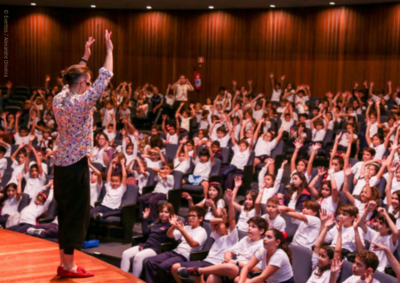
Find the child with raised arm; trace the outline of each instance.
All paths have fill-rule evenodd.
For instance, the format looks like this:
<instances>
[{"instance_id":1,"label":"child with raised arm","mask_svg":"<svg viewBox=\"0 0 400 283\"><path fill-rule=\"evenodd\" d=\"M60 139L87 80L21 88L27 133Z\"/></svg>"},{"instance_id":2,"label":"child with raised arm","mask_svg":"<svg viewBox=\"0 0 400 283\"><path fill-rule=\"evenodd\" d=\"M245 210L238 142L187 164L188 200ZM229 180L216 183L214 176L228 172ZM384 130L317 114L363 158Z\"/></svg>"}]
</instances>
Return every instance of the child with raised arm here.
<instances>
[{"instance_id":1,"label":"child with raised arm","mask_svg":"<svg viewBox=\"0 0 400 283\"><path fill-rule=\"evenodd\" d=\"M288 161L286 160L283 161L280 168L279 168L276 176L273 174L274 170L271 170L271 165L274 164L274 159L270 158L266 160L266 165L263 167L258 176L259 190L260 203L263 205L266 205L268 199L272 197L277 194L280 188L282 176L283 176L284 167ZM268 174L267 172L268 169Z\"/></svg>"},{"instance_id":2,"label":"child with raised arm","mask_svg":"<svg viewBox=\"0 0 400 283\"><path fill-rule=\"evenodd\" d=\"M116 136L117 130L116 119L115 114L110 114L111 119L109 119L103 131L107 136L110 143L111 144L113 144L113 142Z\"/></svg>"},{"instance_id":3,"label":"child with raised arm","mask_svg":"<svg viewBox=\"0 0 400 283\"><path fill-rule=\"evenodd\" d=\"M220 119L222 120L215 120L210 127L209 134L211 140L214 141L219 141L221 147L227 147L228 145L229 139L231 138L232 128L231 124L228 121L226 124L228 128L228 132L225 127L222 123L219 122L223 121L222 122L227 120L226 116L222 118ZM216 134L214 134L214 130L216 127ZM221 125L219 126L217 128L217 125Z\"/></svg>"},{"instance_id":4,"label":"child with raised arm","mask_svg":"<svg viewBox=\"0 0 400 283\"><path fill-rule=\"evenodd\" d=\"M23 176L20 173L17 178L18 185L14 183L9 183L4 190L0 191L0 207L1 211L0 218L0 226L5 227L7 222L8 218L18 212L18 207L20 203L22 191L21 180Z\"/></svg>"},{"instance_id":5,"label":"child with raised arm","mask_svg":"<svg viewBox=\"0 0 400 283\"><path fill-rule=\"evenodd\" d=\"M161 116L163 120L162 125L162 129L166 137L166 139L165 143L168 144L178 144L179 134L179 121L177 118L176 122L176 126L172 125L167 125L166 127L166 123L167 115L165 114Z\"/></svg>"},{"instance_id":6,"label":"child with raised arm","mask_svg":"<svg viewBox=\"0 0 400 283\"><path fill-rule=\"evenodd\" d=\"M127 170L132 168L132 164L135 159L137 158L138 146L138 139L139 133L136 129L134 132L134 139L132 140L128 137L126 132L124 128L121 131L123 139L121 148L124 155L126 159L127 165ZM131 140L131 142L127 141Z\"/></svg>"},{"instance_id":7,"label":"child with raised arm","mask_svg":"<svg viewBox=\"0 0 400 283\"><path fill-rule=\"evenodd\" d=\"M392 135L393 131L398 128L394 127L390 130L390 131L388 135L384 139L382 135L377 133L371 136L370 131L371 133L371 129L372 123L368 121L366 132L366 136L365 136L368 146L372 148L376 151L375 158L376 159L382 159L389 145L391 133Z\"/></svg>"},{"instance_id":8,"label":"child with raised arm","mask_svg":"<svg viewBox=\"0 0 400 283\"><path fill-rule=\"evenodd\" d=\"M112 160L112 163L109 167L106 180L105 186L106 190L106 194L101 204L90 210L90 217L96 219L99 217L103 217L105 218L114 214L116 210L120 208L123 196L126 190L126 186L127 174L125 166L125 160L123 159L119 160L122 170L122 176L119 174L111 173L116 166L119 159L116 158Z\"/></svg>"},{"instance_id":9,"label":"child with raised arm","mask_svg":"<svg viewBox=\"0 0 400 283\"><path fill-rule=\"evenodd\" d=\"M305 247L310 249L315 243L319 234L321 222L319 216L320 206L318 202L312 201L306 201L303 205L302 213L297 212L291 208L283 206L279 206L279 210L281 214L286 215L292 218L292 222L299 225L295 234L293 238L292 244L295 245Z\"/></svg>"},{"instance_id":10,"label":"child with raised arm","mask_svg":"<svg viewBox=\"0 0 400 283\"><path fill-rule=\"evenodd\" d=\"M293 175L296 173L303 173L307 181L307 183L311 181L312 167L314 159L318 152L318 150L323 146L319 143L315 143L315 144L311 146L311 153L309 159L309 160L304 159L300 159L298 162L297 159L299 152L303 146L303 141L302 143L301 139L296 139L294 143L295 149L292 156L290 165L291 175L291 184L293 181Z\"/></svg>"},{"instance_id":11,"label":"child with raised arm","mask_svg":"<svg viewBox=\"0 0 400 283\"><path fill-rule=\"evenodd\" d=\"M189 133L190 131L190 120L194 118L195 116L194 104L190 104L191 111L187 110L184 110L182 114L180 114L180 111L185 104L185 102L181 102L181 103L176 113L176 119L181 119L180 124L180 129L185 131Z\"/></svg>"},{"instance_id":12,"label":"child with raised arm","mask_svg":"<svg viewBox=\"0 0 400 283\"><path fill-rule=\"evenodd\" d=\"M368 133L368 137L371 138L375 135L378 134L378 126L380 122L380 106L379 108L380 103L378 100L375 104L373 100L368 100L368 105L365 116L366 118L367 125L370 124L370 128ZM374 103L377 107L376 108L376 112L371 112L371 108ZM370 144L369 142L368 145Z\"/></svg>"},{"instance_id":13,"label":"child with raised arm","mask_svg":"<svg viewBox=\"0 0 400 283\"><path fill-rule=\"evenodd\" d=\"M362 215L358 223L359 226L362 230L363 234L363 238L370 242L375 242L380 243L389 248L392 253L397 249L399 231L395 224L395 220L394 216L381 207L377 209L378 213L377 220L374 229L368 227L366 223L368 214L374 211L377 207L377 203L373 201L370 201L367 208ZM373 251L373 246L370 246L369 250L375 252L379 259L379 265L377 269L378 271L385 272L385 268L388 266L388 261L383 251ZM358 243L361 245L363 243Z\"/></svg>"},{"instance_id":14,"label":"child with raised arm","mask_svg":"<svg viewBox=\"0 0 400 283\"><path fill-rule=\"evenodd\" d=\"M400 167L399 167L397 162L394 162L388 167L389 175L387 183L385 190L386 199L385 200L387 203L388 208L388 212L393 214L396 220L396 226L399 230L400 226L400 190L398 189L397 189L393 191L392 184L392 180L394 179L394 175L396 172L396 178L400 177Z\"/></svg>"},{"instance_id":15,"label":"child with raised arm","mask_svg":"<svg viewBox=\"0 0 400 283\"><path fill-rule=\"evenodd\" d=\"M101 172L94 166L91 164L89 157L88 159L88 164L90 169L92 170L90 180L90 204L91 208L94 208L99 196L103 184Z\"/></svg>"},{"instance_id":16,"label":"child with raised arm","mask_svg":"<svg viewBox=\"0 0 400 283\"><path fill-rule=\"evenodd\" d=\"M318 119L323 116L322 112L321 111L318 115L311 119L310 124L312 133L312 137L311 139L313 143L319 142L318 143L324 142L323 141L324 139L327 131L328 129L329 121L328 121L324 124L322 120ZM325 115L324 119L326 117ZM314 124L315 121L315 126Z\"/></svg>"},{"instance_id":17,"label":"child with raised arm","mask_svg":"<svg viewBox=\"0 0 400 283\"><path fill-rule=\"evenodd\" d=\"M266 212L266 214L262 215L262 219L263 217L268 223L270 228L272 228L276 229L280 231L285 231L286 229L286 222L284 218L279 214L279 199L275 197L270 197L266 202L265 208Z\"/></svg>"},{"instance_id":18,"label":"child with raised arm","mask_svg":"<svg viewBox=\"0 0 400 283\"><path fill-rule=\"evenodd\" d=\"M174 163L174 170L182 172L184 174L186 174L190 168L190 159L188 149L186 145L187 139L187 137L185 137L178 143L180 144L173 161Z\"/></svg>"},{"instance_id":19,"label":"child with raised arm","mask_svg":"<svg viewBox=\"0 0 400 283\"><path fill-rule=\"evenodd\" d=\"M285 76L281 76L281 82L275 82L274 79L274 74L272 73L271 72L270 76L272 88L272 92L271 101L274 102L279 102L282 94L282 87Z\"/></svg>"},{"instance_id":20,"label":"child with raised arm","mask_svg":"<svg viewBox=\"0 0 400 283\"><path fill-rule=\"evenodd\" d=\"M38 155L36 151L31 145L26 145L27 155L25 159L24 173L24 177L26 184L24 189L24 193L28 194L31 199L35 197L42 189L46 181L46 175L43 170L42 166L42 162ZM30 156L31 152L33 152L36 160L36 164L30 165Z\"/></svg>"}]
</instances>

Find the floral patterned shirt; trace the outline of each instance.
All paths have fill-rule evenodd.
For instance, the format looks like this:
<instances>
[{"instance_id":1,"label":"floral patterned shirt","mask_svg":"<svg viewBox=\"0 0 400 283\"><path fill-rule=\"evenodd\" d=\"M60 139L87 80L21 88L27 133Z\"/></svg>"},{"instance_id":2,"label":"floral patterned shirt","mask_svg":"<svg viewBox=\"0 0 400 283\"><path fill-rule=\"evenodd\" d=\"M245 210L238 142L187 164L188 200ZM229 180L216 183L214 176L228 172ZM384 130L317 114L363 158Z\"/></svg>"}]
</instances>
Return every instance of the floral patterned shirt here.
<instances>
[{"instance_id":1,"label":"floral patterned shirt","mask_svg":"<svg viewBox=\"0 0 400 283\"><path fill-rule=\"evenodd\" d=\"M77 162L93 150L93 107L111 80L113 73L102 67L99 71L99 75L92 87L82 94L76 94L69 91L69 85L64 86L61 92L54 97L53 106L54 116L57 122L59 135L56 141L54 149L55 159L55 165L60 166L68 166Z\"/></svg>"}]
</instances>

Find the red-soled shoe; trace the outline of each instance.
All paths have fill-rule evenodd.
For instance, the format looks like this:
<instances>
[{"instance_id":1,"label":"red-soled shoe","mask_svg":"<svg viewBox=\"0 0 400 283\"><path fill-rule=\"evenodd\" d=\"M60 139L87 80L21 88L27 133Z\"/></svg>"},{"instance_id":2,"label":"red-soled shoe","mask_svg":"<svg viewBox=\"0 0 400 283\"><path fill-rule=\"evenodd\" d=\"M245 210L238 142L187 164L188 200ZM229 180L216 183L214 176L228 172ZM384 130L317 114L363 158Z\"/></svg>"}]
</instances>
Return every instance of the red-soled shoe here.
<instances>
[{"instance_id":1,"label":"red-soled shoe","mask_svg":"<svg viewBox=\"0 0 400 283\"><path fill-rule=\"evenodd\" d=\"M63 269L62 266L58 266L57 271L57 275L60 275L61 270Z\"/></svg>"},{"instance_id":2,"label":"red-soled shoe","mask_svg":"<svg viewBox=\"0 0 400 283\"><path fill-rule=\"evenodd\" d=\"M85 269L81 267L77 267L77 272L68 271L63 269L62 267L60 270L60 275L61 277L72 278L83 278L90 277L94 276L94 273L86 271Z\"/></svg>"}]
</instances>

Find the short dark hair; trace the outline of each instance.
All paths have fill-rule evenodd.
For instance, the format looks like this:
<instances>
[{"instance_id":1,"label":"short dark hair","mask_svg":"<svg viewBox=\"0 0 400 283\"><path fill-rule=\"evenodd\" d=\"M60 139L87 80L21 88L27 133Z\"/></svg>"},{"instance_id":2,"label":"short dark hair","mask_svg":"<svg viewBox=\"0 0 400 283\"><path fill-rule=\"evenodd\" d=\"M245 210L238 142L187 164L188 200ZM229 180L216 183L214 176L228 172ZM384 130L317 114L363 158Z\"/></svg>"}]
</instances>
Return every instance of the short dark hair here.
<instances>
[{"instance_id":1,"label":"short dark hair","mask_svg":"<svg viewBox=\"0 0 400 283\"><path fill-rule=\"evenodd\" d=\"M88 75L92 76L92 73L88 67L79 65L72 65L64 72L63 77L64 84L66 84L70 85L74 83L83 76L87 76Z\"/></svg>"},{"instance_id":2,"label":"short dark hair","mask_svg":"<svg viewBox=\"0 0 400 283\"><path fill-rule=\"evenodd\" d=\"M365 148L362 150L365 151L369 153L373 156L375 156L376 152L377 151L373 148L369 147Z\"/></svg>"},{"instance_id":3,"label":"short dark hair","mask_svg":"<svg viewBox=\"0 0 400 283\"><path fill-rule=\"evenodd\" d=\"M204 219L205 213L205 212L204 208L197 206L193 206L189 208L189 212L196 212L197 215L199 219L202 218L204 218L201 221Z\"/></svg>"},{"instance_id":4,"label":"short dark hair","mask_svg":"<svg viewBox=\"0 0 400 283\"><path fill-rule=\"evenodd\" d=\"M5 148L2 146L0 146L0 154L5 154L6 152L6 148Z\"/></svg>"},{"instance_id":5,"label":"short dark hair","mask_svg":"<svg viewBox=\"0 0 400 283\"><path fill-rule=\"evenodd\" d=\"M216 145L216 146L220 147L220 142L217 140L216 140L212 142L212 145Z\"/></svg>"},{"instance_id":6,"label":"short dark hair","mask_svg":"<svg viewBox=\"0 0 400 283\"><path fill-rule=\"evenodd\" d=\"M205 156L210 157L209 150L205 148L201 149L201 151L199 152L199 156Z\"/></svg>"},{"instance_id":7,"label":"short dark hair","mask_svg":"<svg viewBox=\"0 0 400 283\"><path fill-rule=\"evenodd\" d=\"M358 257L359 259L363 261L367 268L369 268L371 267L375 272L379 264L379 260L376 254L373 252L365 250L362 251L361 251L356 254L356 258Z\"/></svg>"},{"instance_id":8,"label":"short dark hair","mask_svg":"<svg viewBox=\"0 0 400 283\"><path fill-rule=\"evenodd\" d=\"M246 222L249 224L252 222L253 223L257 226L259 230L264 230L262 234L264 236L269 227L269 225L267 221L263 218L258 216L255 216L251 218Z\"/></svg>"},{"instance_id":9,"label":"short dark hair","mask_svg":"<svg viewBox=\"0 0 400 283\"><path fill-rule=\"evenodd\" d=\"M359 211L357 207L353 205L346 204L346 205L341 206L338 210L339 213L348 213L350 216L357 217Z\"/></svg>"},{"instance_id":10,"label":"short dark hair","mask_svg":"<svg viewBox=\"0 0 400 283\"><path fill-rule=\"evenodd\" d=\"M389 224L385 217L382 215L378 215L377 218L377 220L382 221L389 229ZM393 223L396 223L397 220L396 219L392 213L388 213L389 218L390 218ZM390 229L389 232L389 234L392 234L392 230Z\"/></svg>"}]
</instances>

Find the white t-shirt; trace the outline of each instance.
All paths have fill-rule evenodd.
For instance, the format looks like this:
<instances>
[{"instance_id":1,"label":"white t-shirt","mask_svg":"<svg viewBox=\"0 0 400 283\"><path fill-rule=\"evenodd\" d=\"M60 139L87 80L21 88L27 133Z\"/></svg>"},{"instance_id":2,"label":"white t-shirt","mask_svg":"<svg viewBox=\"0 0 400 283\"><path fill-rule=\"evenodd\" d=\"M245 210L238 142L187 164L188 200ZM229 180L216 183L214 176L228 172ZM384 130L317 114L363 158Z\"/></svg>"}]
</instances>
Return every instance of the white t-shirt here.
<instances>
[{"instance_id":1,"label":"white t-shirt","mask_svg":"<svg viewBox=\"0 0 400 283\"><path fill-rule=\"evenodd\" d=\"M191 117L188 117L186 118L182 116L181 119L181 123L180 128L184 129L189 132L190 130L190 121Z\"/></svg>"},{"instance_id":2,"label":"white t-shirt","mask_svg":"<svg viewBox=\"0 0 400 283\"><path fill-rule=\"evenodd\" d=\"M356 251L355 240L355 236L354 229L351 225L350 227L343 227L342 230L342 249L346 249L352 252ZM330 229L325 237L325 241L326 243L330 243L331 246L336 246L338 231L336 227L334 227ZM358 228L359 234L360 234L361 242L363 242L363 235L362 237L363 232L362 232L361 228Z\"/></svg>"},{"instance_id":3,"label":"white t-shirt","mask_svg":"<svg viewBox=\"0 0 400 283\"><path fill-rule=\"evenodd\" d=\"M156 181L158 182L153 191L153 193L159 193L168 194L169 191L173 189L174 183L174 177L173 175L169 175L165 176L168 178L164 179L160 176L160 173L158 173L155 178Z\"/></svg>"},{"instance_id":4,"label":"white t-shirt","mask_svg":"<svg viewBox=\"0 0 400 283\"><path fill-rule=\"evenodd\" d=\"M227 147L228 145L229 139L230 141L230 137L227 133L224 137L220 138L217 137L217 134L214 134L209 138L213 141L219 141L220 145L220 147Z\"/></svg>"},{"instance_id":5,"label":"white t-shirt","mask_svg":"<svg viewBox=\"0 0 400 283\"><path fill-rule=\"evenodd\" d=\"M31 178L30 174L29 172L24 174L24 178L26 182L25 188L24 189L24 193L28 194L31 199L36 198L37 194L41 191L42 191L44 186L46 182L46 176L44 173L40 176L38 173L38 178Z\"/></svg>"},{"instance_id":6,"label":"white t-shirt","mask_svg":"<svg viewBox=\"0 0 400 283\"><path fill-rule=\"evenodd\" d=\"M338 201L335 203L333 200L332 196L330 196L326 198L322 198L317 201L320 203L322 209L325 209L329 215L335 215L336 213L337 208L338 204Z\"/></svg>"},{"instance_id":7,"label":"white t-shirt","mask_svg":"<svg viewBox=\"0 0 400 283\"><path fill-rule=\"evenodd\" d=\"M325 137L326 133L325 129L322 129L318 131L315 127L312 131L312 141L314 142L323 141Z\"/></svg>"},{"instance_id":8,"label":"white t-shirt","mask_svg":"<svg viewBox=\"0 0 400 283\"><path fill-rule=\"evenodd\" d=\"M365 161L360 161L355 164L354 165L352 168L352 173L353 173L355 178L358 179L360 175L360 173L361 167L364 162ZM353 181L352 179L351 181Z\"/></svg>"},{"instance_id":9,"label":"white t-shirt","mask_svg":"<svg viewBox=\"0 0 400 283\"><path fill-rule=\"evenodd\" d=\"M36 205L35 203L36 195L35 198L31 199L30 204L24 208L21 212L20 223L25 223L27 224L36 225L36 219L45 212L47 211L48 207L53 199L54 192L53 188L52 190L51 188L47 199L43 205Z\"/></svg>"},{"instance_id":10,"label":"white t-shirt","mask_svg":"<svg viewBox=\"0 0 400 283\"><path fill-rule=\"evenodd\" d=\"M392 235L381 236L378 232L369 228L368 227L367 233L363 233L364 239L368 240L375 243L378 243L385 246L389 248L389 249L392 253L396 250L398 243L397 239L396 238L396 243L394 246L392 239ZM389 263L384 251L374 251L372 245L368 249L373 252L378 256L379 260L379 265L377 269L379 271L384 272L386 266L389 266Z\"/></svg>"},{"instance_id":11,"label":"white t-shirt","mask_svg":"<svg viewBox=\"0 0 400 283\"><path fill-rule=\"evenodd\" d=\"M203 260L205 261L216 265L221 263L224 259L224 255L227 250L238 242L238 233L237 229L232 230L231 232L229 228L228 230L228 234L226 235L221 235L215 232L213 232L209 235L214 239L214 242L209 252L207 257Z\"/></svg>"},{"instance_id":12,"label":"white t-shirt","mask_svg":"<svg viewBox=\"0 0 400 283\"><path fill-rule=\"evenodd\" d=\"M255 256L258 250L263 249L263 239L261 239L257 241L251 241L249 237L247 235L243 238L237 243L232 247L228 250L233 253L237 256L237 260L238 262L247 264L251 259L254 255ZM261 268L261 262L259 262L256 266L256 267Z\"/></svg>"},{"instance_id":13,"label":"white t-shirt","mask_svg":"<svg viewBox=\"0 0 400 283\"><path fill-rule=\"evenodd\" d=\"M354 187L352 194L355 195L360 195L362 190L366 184L365 178L359 178L357 181L357 182ZM369 181L369 185L372 187L378 184L379 182L376 175L374 176L372 176Z\"/></svg>"},{"instance_id":14,"label":"white t-shirt","mask_svg":"<svg viewBox=\"0 0 400 283\"><path fill-rule=\"evenodd\" d=\"M353 275L351 276L341 283L365 283L365 280L362 280L360 276L357 276ZM374 278L373 279L372 283L379 283L381 282Z\"/></svg>"},{"instance_id":15,"label":"white t-shirt","mask_svg":"<svg viewBox=\"0 0 400 283\"><path fill-rule=\"evenodd\" d=\"M114 189L111 186L111 182L109 182L105 184L106 194L102 202L102 205L107 207L111 209L118 209L121 205L123 195L126 189L123 185L122 183L118 188Z\"/></svg>"},{"instance_id":16,"label":"white t-shirt","mask_svg":"<svg viewBox=\"0 0 400 283\"><path fill-rule=\"evenodd\" d=\"M269 266L274 266L279 268L274 274L267 278L267 282L283 282L288 280L293 277L293 272L290 261L288 256L282 249L278 248L275 252L270 258L268 263L266 262L267 256L267 249L260 250L256 253L256 257L258 261L262 262L261 269L264 270Z\"/></svg>"},{"instance_id":17,"label":"white t-shirt","mask_svg":"<svg viewBox=\"0 0 400 283\"><path fill-rule=\"evenodd\" d=\"M282 123L281 124L281 129L282 127L283 131L290 132L291 127L294 125L294 119L291 119L288 121L285 120L285 117L282 116L281 119Z\"/></svg>"},{"instance_id":18,"label":"white t-shirt","mask_svg":"<svg viewBox=\"0 0 400 283\"><path fill-rule=\"evenodd\" d=\"M391 193L392 195L395 191L400 190L400 182L398 181L397 181L396 177L393 177L391 189ZM389 176L389 175L387 172L383 177L387 180L388 180ZM384 203L387 204L387 199L385 196Z\"/></svg>"},{"instance_id":19,"label":"white t-shirt","mask_svg":"<svg viewBox=\"0 0 400 283\"><path fill-rule=\"evenodd\" d=\"M325 270L321 275L322 276L317 276L316 272L318 271L313 269L317 266L318 262L319 255L313 252L312 257L312 267L313 271L310 277L307 282L308 283L329 283L330 277L330 269Z\"/></svg>"},{"instance_id":20,"label":"white t-shirt","mask_svg":"<svg viewBox=\"0 0 400 283\"><path fill-rule=\"evenodd\" d=\"M258 110L253 110L253 115L252 113L253 120L254 118L256 122L257 121L261 120L262 117L264 113L264 110L262 109Z\"/></svg>"},{"instance_id":21,"label":"white t-shirt","mask_svg":"<svg viewBox=\"0 0 400 283\"><path fill-rule=\"evenodd\" d=\"M17 200L16 196L12 197L14 198L7 198L3 203L3 205L1 209L1 215L8 215L10 216L17 212L18 212L18 207L22 198L21 196L20 200Z\"/></svg>"},{"instance_id":22,"label":"white t-shirt","mask_svg":"<svg viewBox=\"0 0 400 283\"><path fill-rule=\"evenodd\" d=\"M263 137L259 137L254 151L255 151L255 156L259 156L264 155L271 156L271 154L272 150L276 147L277 143L276 144L276 139L271 140L273 141L268 142L263 139Z\"/></svg>"},{"instance_id":23,"label":"white t-shirt","mask_svg":"<svg viewBox=\"0 0 400 283\"><path fill-rule=\"evenodd\" d=\"M212 208L205 205L205 203L206 199L203 199L202 203L204 204L204 208L206 211L206 213L204 217L204 220L210 220L214 218L216 218L215 217L212 212ZM216 208L224 208L225 206L224 198L223 200L222 198L217 201Z\"/></svg>"},{"instance_id":24,"label":"white t-shirt","mask_svg":"<svg viewBox=\"0 0 400 283\"><path fill-rule=\"evenodd\" d=\"M176 229L173 231L175 240L182 240L181 242L174 251L175 252L183 256L189 261L189 259L191 251L195 251L202 250L203 246L207 239L207 234L206 230L202 227L200 226L196 228L192 229L192 227L190 226L185 226L184 228L188 235L195 241L199 244L196 248L191 248L184 237L182 235L180 231Z\"/></svg>"},{"instance_id":25,"label":"white t-shirt","mask_svg":"<svg viewBox=\"0 0 400 283\"><path fill-rule=\"evenodd\" d=\"M240 151L238 144L233 147L233 150L234 154L232 159L231 164L232 165L236 166L238 170L239 169L244 170L244 168L246 165L250 156L250 151L248 148L244 151Z\"/></svg>"},{"instance_id":26,"label":"white t-shirt","mask_svg":"<svg viewBox=\"0 0 400 283\"><path fill-rule=\"evenodd\" d=\"M93 183L90 183L90 205L91 207L95 207L95 204L98 199L102 186L102 182L101 184L97 184L99 183L97 182Z\"/></svg>"},{"instance_id":27,"label":"white t-shirt","mask_svg":"<svg viewBox=\"0 0 400 283\"><path fill-rule=\"evenodd\" d=\"M108 139L110 142L114 140L116 136L117 135L113 132L108 132L108 130L106 129L104 130L103 131L103 132L106 136L107 134Z\"/></svg>"},{"instance_id":28,"label":"white t-shirt","mask_svg":"<svg viewBox=\"0 0 400 283\"><path fill-rule=\"evenodd\" d=\"M372 142L369 146L374 149L375 149L376 153L374 159L378 159L378 160L382 159L382 158L386 151L386 149L383 143L375 147Z\"/></svg>"},{"instance_id":29,"label":"white t-shirt","mask_svg":"<svg viewBox=\"0 0 400 283\"><path fill-rule=\"evenodd\" d=\"M344 147L348 147L349 145L349 144L346 138L345 139L345 135L342 135L341 140L340 138L339 145L340 145ZM353 134L353 139L356 140L357 140L358 136L355 134Z\"/></svg>"},{"instance_id":30,"label":"white t-shirt","mask_svg":"<svg viewBox=\"0 0 400 283\"><path fill-rule=\"evenodd\" d=\"M137 185L139 189L139 194L142 194L142 190L144 186L146 186L148 181L149 175L140 174L136 171L134 171L134 177L135 177L137 181Z\"/></svg>"},{"instance_id":31,"label":"white t-shirt","mask_svg":"<svg viewBox=\"0 0 400 283\"><path fill-rule=\"evenodd\" d=\"M283 175L283 169L278 169L277 175L275 181L274 186L270 188L264 188L263 195L261 202L261 204L266 205L267 202L269 198L273 197L279 190L281 184L281 180ZM259 185L260 186L264 178L267 169L264 167L263 167L259 174L258 179L258 181ZM261 188L259 187L259 191Z\"/></svg>"},{"instance_id":32,"label":"white t-shirt","mask_svg":"<svg viewBox=\"0 0 400 283\"><path fill-rule=\"evenodd\" d=\"M280 102L280 98L282 93L282 90L281 89L275 90L277 89L273 88L272 93L271 101L276 102Z\"/></svg>"},{"instance_id":33,"label":"white t-shirt","mask_svg":"<svg viewBox=\"0 0 400 283\"><path fill-rule=\"evenodd\" d=\"M241 208L241 210L238 221L237 225L237 229L241 231L247 231L248 229L248 225L247 221L251 218L255 216L260 216L258 215L257 215L255 210L254 208L249 211L246 211L244 208L244 204Z\"/></svg>"},{"instance_id":34,"label":"white t-shirt","mask_svg":"<svg viewBox=\"0 0 400 283\"><path fill-rule=\"evenodd\" d=\"M3 157L3 158L0 159L0 172L1 176L4 176L4 173L7 168L8 163L7 159Z\"/></svg>"},{"instance_id":35,"label":"white t-shirt","mask_svg":"<svg viewBox=\"0 0 400 283\"><path fill-rule=\"evenodd\" d=\"M354 201L354 206L358 207L359 212L360 217L365 211L367 207L368 203L362 203L360 200L356 199ZM373 212L369 212L367 216L367 220L370 220Z\"/></svg>"},{"instance_id":36,"label":"white t-shirt","mask_svg":"<svg viewBox=\"0 0 400 283\"><path fill-rule=\"evenodd\" d=\"M342 187L345 179L345 176L343 170L339 170L341 171L338 171L333 174L335 179L338 190L341 190ZM330 175L328 175L327 180L330 180Z\"/></svg>"},{"instance_id":37,"label":"white t-shirt","mask_svg":"<svg viewBox=\"0 0 400 283\"><path fill-rule=\"evenodd\" d=\"M378 133L378 122L373 123L370 127L370 138L371 138L376 134Z\"/></svg>"},{"instance_id":38,"label":"white t-shirt","mask_svg":"<svg viewBox=\"0 0 400 283\"><path fill-rule=\"evenodd\" d=\"M187 173L190 167L190 159L186 159L181 162L180 162L178 158L175 158L174 161L174 169L175 171L179 171L185 174Z\"/></svg>"},{"instance_id":39,"label":"white t-shirt","mask_svg":"<svg viewBox=\"0 0 400 283\"><path fill-rule=\"evenodd\" d=\"M14 134L15 144L18 145L19 145L23 143L25 144L29 144L30 136L30 134L26 135L28 136L22 137L20 136L18 132Z\"/></svg>"},{"instance_id":40,"label":"white t-shirt","mask_svg":"<svg viewBox=\"0 0 400 283\"><path fill-rule=\"evenodd\" d=\"M318 217L314 216L305 215L307 219L308 222L301 221L296 219L292 219L292 222L299 225L297 230L294 236L292 243L294 245L305 247L311 249L311 248L315 243L318 237L321 223L320 219Z\"/></svg>"},{"instance_id":41,"label":"white t-shirt","mask_svg":"<svg viewBox=\"0 0 400 283\"><path fill-rule=\"evenodd\" d=\"M208 162L202 163L200 162L200 158L198 157L193 161L195 165L195 167L193 173L194 176L199 176L203 177L204 180L208 180L212 167L210 160L206 161Z\"/></svg>"},{"instance_id":42,"label":"white t-shirt","mask_svg":"<svg viewBox=\"0 0 400 283\"><path fill-rule=\"evenodd\" d=\"M167 133L166 142L168 144L178 144L178 136L176 132L174 135L169 135L171 134Z\"/></svg>"},{"instance_id":43,"label":"white t-shirt","mask_svg":"<svg viewBox=\"0 0 400 283\"><path fill-rule=\"evenodd\" d=\"M144 160L146 163L147 168L160 168L161 170L162 166L162 162L161 160L153 161L149 158L144 158Z\"/></svg>"},{"instance_id":44,"label":"white t-shirt","mask_svg":"<svg viewBox=\"0 0 400 283\"><path fill-rule=\"evenodd\" d=\"M192 91L194 90L192 86L188 84L177 84L175 85L176 95L176 100L179 101L187 101L188 99L187 97L188 91Z\"/></svg>"},{"instance_id":45,"label":"white t-shirt","mask_svg":"<svg viewBox=\"0 0 400 283\"><path fill-rule=\"evenodd\" d=\"M399 230L400 228L400 214L399 211L396 215L395 213L394 216L396 219L396 226ZM393 214L394 210L393 206L391 206L388 208L388 212Z\"/></svg>"},{"instance_id":46,"label":"white t-shirt","mask_svg":"<svg viewBox=\"0 0 400 283\"><path fill-rule=\"evenodd\" d=\"M268 214L265 214L261 216L269 223L269 228L272 229L272 228L276 229L280 231L285 231L286 227L286 222L283 217L282 218L279 214L275 219L271 220Z\"/></svg>"}]
</instances>

